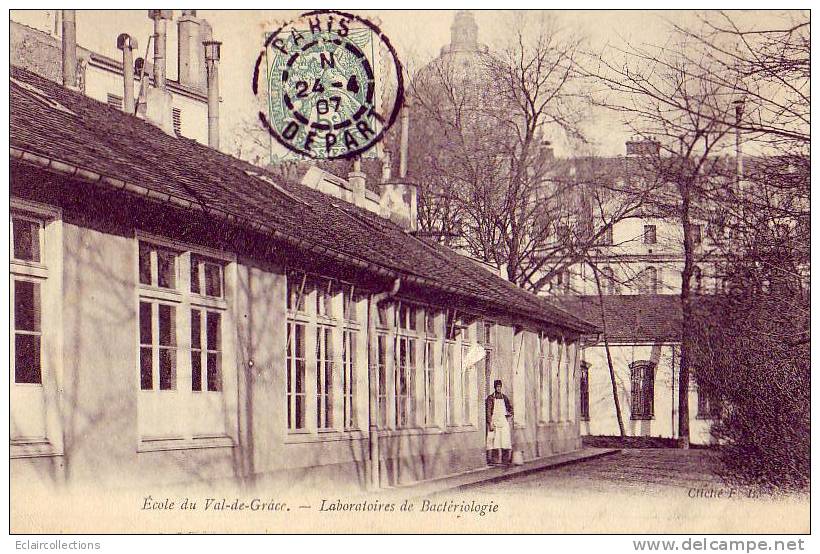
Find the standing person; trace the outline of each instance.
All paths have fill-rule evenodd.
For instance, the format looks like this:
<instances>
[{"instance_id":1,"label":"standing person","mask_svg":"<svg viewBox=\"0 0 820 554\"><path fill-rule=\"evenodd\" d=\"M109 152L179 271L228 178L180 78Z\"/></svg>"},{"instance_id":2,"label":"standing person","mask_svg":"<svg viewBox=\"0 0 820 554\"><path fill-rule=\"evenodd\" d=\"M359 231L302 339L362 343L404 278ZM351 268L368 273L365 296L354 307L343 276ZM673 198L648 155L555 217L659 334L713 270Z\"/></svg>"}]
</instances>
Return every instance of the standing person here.
<instances>
[{"instance_id":1,"label":"standing person","mask_svg":"<svg viewBox=\"0 0 820 554\"><path fill-rule=\"evenodd\" d=\"M487 464L492 465L511 464L511 427L508 418L513 417L513 406L508 397L502 393L502 380L494 380L494 392L487 397L485 402L487 433Z\"/></svg>"}]
</instances>

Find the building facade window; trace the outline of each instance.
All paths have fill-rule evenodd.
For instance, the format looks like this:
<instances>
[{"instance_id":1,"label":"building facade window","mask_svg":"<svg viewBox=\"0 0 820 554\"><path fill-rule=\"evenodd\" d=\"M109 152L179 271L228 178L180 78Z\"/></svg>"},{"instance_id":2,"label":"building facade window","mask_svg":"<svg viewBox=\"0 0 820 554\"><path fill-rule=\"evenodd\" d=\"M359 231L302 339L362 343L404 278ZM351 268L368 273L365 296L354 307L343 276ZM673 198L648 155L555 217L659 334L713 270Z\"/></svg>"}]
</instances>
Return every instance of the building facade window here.
<instances>
[{"instance_id":1,"label":"building facade window","mask_svg":"<svg viewBox=\"0 0 820 554\"><path fill-rule=\"evenodd\" d=\"M551 421L551 408L550 404L551 398L551 370L550 366L551 358L551 344L547 335L540 332L538 340L538 364L539 386L539 422L547 422Z\"/></svg>"},{"instance_id":2,"label":"building facade window","mask_svg":"<svg viewBox=\"0 0 820 554\"><path fill-rule=\"evenodd\" d=\"M579 416L581 420L589 421L590 417L589 410L589 364L585 361L580 362L579 391Z\"/></svg>"},{"instance_id":3,"label":"building facade window","mask_svg":"<svg viewBox=\"0 0 820 554\"><path fill-rule=\"evenodd\" d=\"M721 409L720 401L713 397L705 387L698 385L697 388L697 418L702 419L715 419L720 417Z\"/></svg>"},{"instance_id":4,"label":"building facade window","mask_svg":"<svg viewBox=\"0 0 820 554\"><path fill-rule=\"evenodd\" d=\"M438 380L436 374L437 329L436 321L437 315L433 310L427 309L424 313L425 329L424 352L424 369L423 398L422 397L423 410L422 425L426 427L430 427L435 425L437 421L436 416L436 409Z\"/></svg>"},{"instance_id":5,"label":"building facade window","mask_svg":"<svg viewBox=\"0 0 820 554\"><path fill-rule=\"evenodd\" d=\"M639 280L639 292L643 294L658 294L659 290L658 271L656 267L651 266L644 268Z\"/></svg>"},{"instance_id":6,"label":"building facade window","mask_svg":"<svg viewBox=\"0 0 820 554\"><path fill-rule=\"evenodd\" d=\"M630 364L631 388L631 418L634 420L641 420L652 419L654 416L654 382L655 364L649 361L637 361Z\"/></svg>"},{"instance_id":7,"label":"building facade window","mask_svg":"<svg viewBox=\"0 0 820 554\"><path fill-rule=\"evenodd\" d=\"M644 229L643 240L644 244L653 245L657 243L656 229L656 225L644 225Z\"/></svg>"},{"instance_id":8,"label":"building facade window","mask_svg":"<svg viewBox=\"0 0 820 554\"><path fill-rule=\"evenodd\" d=\"M287 404L287 421L288 429L292 431L299 431L306 429L306 388L305 384L306 374L306 357L305 353L306 347L305 343L306 325L295 321L289 321L288 326L287 374L286 400Z\"/></svg>"},{"instance_id":9,"label":"building facade window","mask_svg":"<svg viewBox=\"0 0 820 554\"><path fill-rule=\"evenodd\" d=\"M360 344L362 297L356 294L354 286L331 278L307 274L298 270L288 270L286 274L288 331L286 396L288 406L287 429L293 433L329 433L359 430L361 422L357 412L362 402L361 374L366 363L367 348ZM375 375L382 377L378 384L379 411L374 416L382 426L386 420L378 419L387 408L381 398L384 393L387 356L386 339L382 333L379 340L380 350L372 361Z\"/></svg>"},{"instance_id":10,"label":"building facade window","mask_svg":"<svg viewBox=\"0 0 820 554\"><path fill-rule=\"evenodd\" d=\"M445 341L444 347L445 351L445 388L444 392L445 402L445 422L447 426L454 426L458 424L456 409L457 394L456 389L456 346L454 341Z\"/></svg>"},{"instance_id":11,"label":"building facade window","mask_svg":"<svg viewBox=\"0 0 820 554\"><path fill-rule=\"evenodd\" d=\"M417 317L417 308L404 302L399 302L397 315L398 321L398 326L396 339L397 343L397 357L394 369L395 428L413 427L415 375L417 371L416 362L416 347L417 333L416 329Z\"/></svg>"},{"instance_id":12,"label":"building facade window","mask_svg":"<svg viewBox=\"0 0 820 554\"><path fill-rule=\"evenodd\" d=\"M9 421L11 457L60 454L62 447L59 414L55 411L59 371L62 358L60 349L61 319L60 307L62 242L60 212L50 207L30 204L11 197L9 244L10 261L9 366Z\"/></svg>"},{"instance_id":13,"label":"building facade window","mask_svg":"<svg viewBox=\"0 0 820 554\"><path fill-rule=\"evenodd\" d=\"M334 378L333 326L318 323L316 327L316 336L315 341L316 349L316 424L318 429L332 429L334 425L334 415L333 410L334 396L333 392Z\"/></svg>"},{"instance_id":14,"label":"building facade window","mask_svg":"<svg viewBox=\"0 0 820 554\"><path fill-rule=\"evenodd\" d=\"M138 362L140 438L144 445L159 441L200 441L204 439L232 438L235 432L231 395L226 394L226 378L224 361L228 347L223 330L228 316L225 270L231 260L210 254L206 255L187 246L149 237L137 236L138 307ZM235 370L230 376L230 389L235 391Z\"/></svg>"}]
</instances>

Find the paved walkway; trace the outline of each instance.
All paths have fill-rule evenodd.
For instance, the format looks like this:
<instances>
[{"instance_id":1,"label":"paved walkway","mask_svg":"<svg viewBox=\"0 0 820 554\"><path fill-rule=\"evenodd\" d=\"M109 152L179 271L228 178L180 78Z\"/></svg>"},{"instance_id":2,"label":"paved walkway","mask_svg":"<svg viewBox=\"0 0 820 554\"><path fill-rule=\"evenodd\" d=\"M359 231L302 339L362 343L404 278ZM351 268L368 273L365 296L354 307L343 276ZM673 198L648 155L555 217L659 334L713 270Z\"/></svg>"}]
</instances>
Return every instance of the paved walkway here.
<instances>
[{"instance_id":1,"label":"paved walkway","mask_svg":"<svg viewBox=\"0 0 820 554\"><path fill-rule=\"evenodd\" d=\"M500 467L486 467L419 483L395 487L389 490L410 494L418 497L427 496L444 492L460 491L479 486L489 486L515 478L521 478L578 463L588 463L593 460L619 453L619 449L584 448L574 452L541 458L527 462L520 466Z\"/></svg>"},{"instance_id":2,"label":"paved walkway","mask_svg":"<svg viewBox=\"0 0 820 554\"><path fill-rule=\"evenodd\" d=\"M704 449L681 450L677 449L623 449L613 455L588 461L580 465L559 468L554 471L515 476L502 482L480 484L472 489L479 492L516 493L536 491L568 493L573 492L610 493L634 493L656 495L688 493L689 489L706 489L723 487L721 481L716 474L717 464L714 452Z\"/></svg>"}]
</instances>

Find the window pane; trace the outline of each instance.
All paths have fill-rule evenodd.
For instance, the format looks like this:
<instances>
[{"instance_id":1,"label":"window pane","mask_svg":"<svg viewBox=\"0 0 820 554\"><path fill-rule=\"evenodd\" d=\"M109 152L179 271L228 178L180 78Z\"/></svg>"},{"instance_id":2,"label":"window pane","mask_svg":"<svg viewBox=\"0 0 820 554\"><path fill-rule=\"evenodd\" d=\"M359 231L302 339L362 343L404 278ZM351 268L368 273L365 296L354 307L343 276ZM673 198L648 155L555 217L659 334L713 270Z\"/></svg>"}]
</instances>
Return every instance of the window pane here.
<instances>
[{"instance_id":1,"label":"window pane","mask_svg":"<svg viewBox=\"0 0 820 554\"><path fill-rule=\"evenodd\" d=\"M194 350L191 352L192 380L192 391L202 391L202 358L200 350Z\"/></svg>"},{"instance_id":2,"label":"window pane","mask_svg":"<svg viewBox=\"0 0 820 554\"><path fill-rule=\"evenodd\" d=\"M41 384L40 335L20 334L16 334L15 339L15 383L22 383Z\"/></svg>"},{"instance_id":3,"label":"window pane","mask_svg":"<svg viewBox=\"0 0 820 554\"><path fill-rule=\"evenodd\" d=\"M141 390L153 390L153 372L152 347L140 347L140 372Z\"/></svg>"},{"instance_id":4,"label":"window pane","mask_svg":"<svg viewBox=\"0 0 820 554\"><path fill-rule=\"evenodd\" d=\"M296 385L295 392L298 394L303 394L305 391L305 364L304 360L296 360L296 372L295 370Z\"/></svg>"},{"instance_id":5,"label":"window pane","mask_svg":"<svg viewBox=\"0 0 820 554\"><path fill-rule=\"evenodd\" d=\"M174 349L166 348L160 348L159 355L159 378L160 390L174 390L176 387L176 352Z\"/></svg>"},{"instance_id":6,"label":"window pane","mask_svg":"<svg viewBox=\"0 0 820 554\"><path fill-rule=\"evenodd\" d=\"M15 316L15 330L40 331L40 284L33 282L16 280L14 284L15 296L14 302Z\"/></svg>"},{"instance_id":7,"label":"window pane","mask_svg":"<svg viewBox=\"0 0 820 554\"><path fill-rule=\"evenodd\" d=\"M296 396L295 401L295 429L301 429L305 428L305 396Z\"/></svg>"},{"instance_id":8,"label":"window pane","mask_svg":"<svg viewBox=\"0 0 820 554\"><path fill-rule=\"evenodd\" d=\"M158 286L164 288L168 288L172 289L176 288L175 275L176 277L176 265L175 267L176 256L173 252L158 250L157 252L158 266Z\"/></svg>"},{"instance_id":9,"label":"window pane","mask_svg":"<svg viewBox=\"0 0 820 554\"><path fill-rule=\"evenodd\" d=\"M191 347L194 349L201 349L201 312L198 310L192 310L191 315Z\"/></svg>"},{"instance_id":10,"label":"window pane","mask_svg":"<svg viewBox=\"0 0 820 554\"><path fill-rule=\"evenodd\" d=\"M175 307L164 304L159 304L159 344L163 346L175 346L176 342L175 319Z\"/></svg>"},{"instance_id":11,"label":"window pane","mask_svg":"<svg viewBox=\"0 0 820 554\"><path fill-rule=\"evenodd\" d=\"M221 324L220 326L221 317L219 313L211 312L207 312L206 318L207 332L207 350L221 350Z\"/></svg>"},{"instance_id":12,"label":"window pane","mask_svg":"<svg viewBox=\"0 0 820 554\"><path fill-rule=\"evenodd\" d=\"M204 263L205 285L205 294L209 296L222 298L222 268L220 265L209 263Z\"/></svg>"},{"instance_id":13,"label":"window pane","mask_svg":"<svg viewBox=\"0 0 820 554\"><path fill-rule=\"evenodd\" d=\"M190 265L190 281L191 285L190 289L192 293L200 294L200 262L198 258L194 256L191 256Z\"/></svg>"},{"instance_id":14,"label":"window pane","mask_svg":"<svg viewBox=\"0 0 820 554\"><path fill-rule=\"evenodd\" d=\"M222 387L221 382L221 354L218 352L209 352L207 355L207 385L208 391L220 391Z\"/></svg>"},{"instance_id":15,"label":"window pane","mask_svg":"<svg viewBox=\"0 0 820 554\"><path fill-rule=\"evenodd\" d=\"M40 260L40 246L39 242L40 224L22 219L12 218L14 254L13 252L14 259L39 262Z\"/></svg>"},{"instance_id":16,"label":"window pane","mask_svg":"<svg viewBox=\"0 0 820 554\"><path fill-rule=\"evenodd\" d=\"M150 246L144 243L139 243L139 280L140 284L151 285L151 250Z\"/></svg>"},{"instance_id":17,"label":"window pane","mask_svg":"<svg viewBox=\"0 0 820 554\"><path fill-rule=\"evenodd\" d=\"M140 302L139 324L140 326L140 344L152 344L152 317L153 305L146 302Z\"/></svg>"}]
</instances>

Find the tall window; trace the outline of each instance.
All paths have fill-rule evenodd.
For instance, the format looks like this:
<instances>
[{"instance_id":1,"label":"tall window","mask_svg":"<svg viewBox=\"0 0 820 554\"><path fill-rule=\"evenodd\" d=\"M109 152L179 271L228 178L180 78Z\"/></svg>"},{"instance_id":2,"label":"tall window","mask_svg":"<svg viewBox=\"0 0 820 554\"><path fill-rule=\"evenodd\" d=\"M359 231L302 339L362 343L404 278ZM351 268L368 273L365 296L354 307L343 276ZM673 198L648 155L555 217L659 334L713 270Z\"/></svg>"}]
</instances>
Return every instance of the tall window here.
<instances>
[{"instance_id":1,"label":"tall window","mask_svg":"<svg viewBox=\"0 0 820 554\"><path fill-rule=\"evenodd\" d=\"M306 360L305 355L305 325L300 323L288 322L287 375L287 418L289 430L303 430L306 426L306 406L305 369Z\"/></svg>"},{"instance_id":2,"label":"tall window","mask_svg":"<svg viewBox=\"0 0 820 554\"><path fill-rule=\"evenodd\" d=\"M436 315L434 311L427 309L425 312L425 328L424 359L423 416L423 426L433 426L436 422L436 389L437 385L436 374L436 340L437 334L435 318Z\"/></svg>"},{"instance_id":3,"label":"tall window","mask_svg":"<svg viewBox=\"0 0 820 554\"><path fill-rule=\"evenodd\" d=\"M50 408L47 402L44 375L57 369L49 364L59 363L59 357L47 353L53 353L57 343L49 344L49 318L54 312L46 297L50 282L59 284L59 275L55 276L47 264L45 245L45 230L56 213L45 217L14 210L16 202L13 198L10 222L10 368L10 437L13 442L12 451L13 458L18 445L28 453L33 444L43 445L46 441L50 452L60 442L57 429L48 429L46 413Z\"/></svg>"},{"instance_id":4,"label":"tall window","mask_svg":"<svg viewBox=\"0 0 820 554\"><path fill-rule=\"evenodd\" d=\"M417 311L416 307L401 301L398 305L397 321L398 325L397 334L397 358L394 371L395 428L403 428L413 426L414 389L415 385L414 379L416 372L416 337Z\"/></svg>"},{"instance_id":5,"label":"tall window","mask_svg":"<svg viewBox=\"0 0 820 554\"><path fill-rule=\"evenodd\" d=\"M720 402L709 393L708 389L698 384L697 391L697 417L701 419L710 419L720 417L721 407Z\"/></svg>"},{"instance_id":6,"label":"tall window","mask_svg":"<svg viewBox=\"0 0 820 554\"><path fill-rule=\"evenodd\" d=\"M387 363L387 334L377 334L377 358L376 362L377 382L378 416L378 425L382 428L386 428L388 420L388 402Z\"/></svg>"},{"instance_id":7,"label":"tall window","mask_svg":"<svg viewBox=\"0 0 820 554\"><path fill-rule=\"evenodd\" d=\"M580 365L580 377L579 381L580 395L580 419L586 421L590 420L589 409L589 366L586 361L582 361Z\"/></svg>"},{"instance_id":8,"label":"tall window","mask_svg":"<svg viewBox=\"0 0 820 554\"><path fill-rule=\"evenodd\" d=\"M562 409L563 405L562 398L562 366L565 354L565 343L559 336L558 340L552 342L552 354L551 359L552 373L552 381L551 385L552 399L551 405L552 421L562 421Z\"/></svg>"},{"instance_id":9,"label":"tall window","mask_svg":"<svg viewBox=\"0 0 820 554\"><path fill-rule=\"evenodd\" d=\"M356 350L356 338L357 332L353 329L349 328L345 328L343 332L343 354L342 358L343 368L344 422L345 429L352 429L357 427L356 408L356 374L355 370Z\"/></svg>"},{"instance_id":10,"label":"tall window","mask_svg":"<svg viewBox=\"0 0 820 554\"><path fill-rule=\"evenodd\" d=\"M637 361L630 364L631 384L631 417L635 420L652 419L654 416L654 382L655 364L649 361Z\"/></svg>"},{"instance_id":11,"label":"tall window","mask_svg":"<svg viewBox=\"0 0 820 554\"><path fill-rule=\"evenodd\" d=\"M138 240L138 273L139 401L141 437L146 441L165 439L203 439L229 436L232 426L227 423L231 418L226 402L224 365L225 338L223 331L227 309L224 271L226 261L192 252L183 246L170 246L152 240Z\"/></svg>"},{"instance_id":12,"label":"tall window","mask_svg":"<svg viewBox=\"0 0 820 554\"><path fill-rule=\"evenodd\" d=\"M641 275L640 282L640 292L644 294L657 294L659 290L658 275L658 270L654 267L650 266L645 268Z\"/></svg>"},{"instance_id":13,"label":"tall window","mask_svg":"<svg viewBox=\"0 0 820 554\"><path fill-rule=\"evenodd\" d=\"M543 333L539 333L538 344L538 365L539 387L539 422L548 422L550 419L550 387L551 383L549 361L549 350L550 344L547 336Z\"/></svg>"},{"instance_id":14,"label":"tall window","mask_svg":"<svg viewBox=\"0 0 820 554\"><path fill-rule=\"evenodd\" d=\"M316 410L318 429L333 429L333 377L334 369L333 346L333 327L326 325L317 325L316 330Z\"/></svg>"},{"instance_id":15,"label":"tall window","mask_svg":"<svg viewBox=\"0 0 820 554\"><path fill-rule=\"evenodd\" d=\"M446 341L444 345L445 353L445 367L446 371L445 390L445 416L446 424L450 426L457 425L456 412L456 389L455 358L455 344L451 341Z\"/></svg>"},{"instance_id":16,"label":"tall window","mask_svg":"<svg viewBox=\"0 0 820 554\"><path fill-rule=\"evenodd\" d=\"M653 245L657 243L656 229L656 225L644 225L644 244Z\"/></svg>"}]
</instances>

